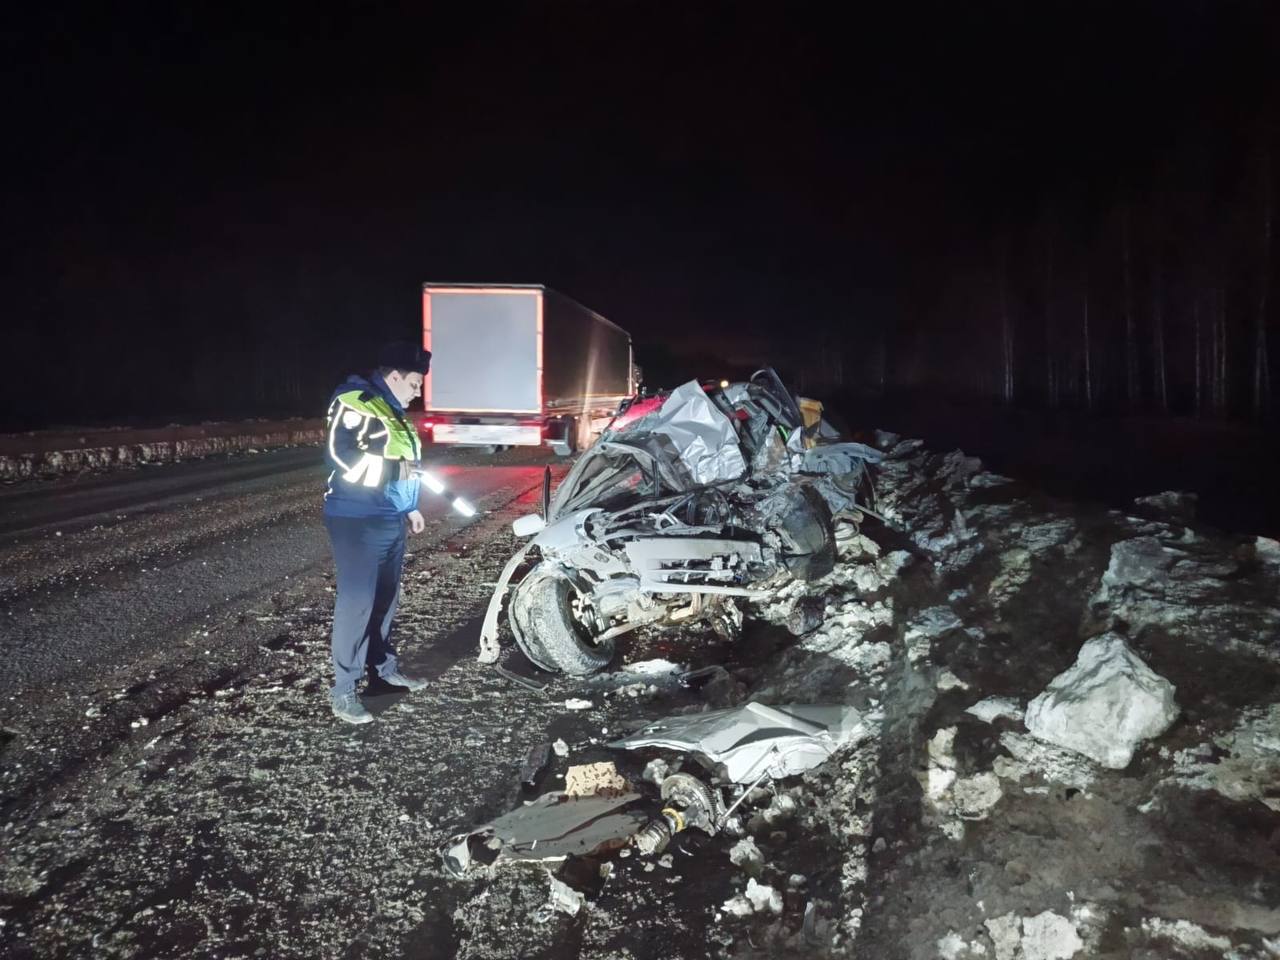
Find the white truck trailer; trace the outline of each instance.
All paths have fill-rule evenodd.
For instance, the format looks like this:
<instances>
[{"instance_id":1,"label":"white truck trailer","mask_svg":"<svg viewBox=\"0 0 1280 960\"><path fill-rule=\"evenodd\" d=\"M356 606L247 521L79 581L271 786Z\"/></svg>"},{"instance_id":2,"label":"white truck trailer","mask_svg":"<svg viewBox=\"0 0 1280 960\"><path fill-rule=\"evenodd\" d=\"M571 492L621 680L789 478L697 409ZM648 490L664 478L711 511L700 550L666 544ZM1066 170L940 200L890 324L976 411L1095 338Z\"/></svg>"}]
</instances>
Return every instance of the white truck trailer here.
<instances>
[{"instance_id":1,"label":"white truck trailer","mask_svg":"<svg viewBox=\"0 0 1280 960\"><path fill-rule=\"evenodd\" d=\"M637 388L630 335L602 316L542 285L428 283L423 286L423 343L434 355L423 389L424 412L419 421L419 432L433 442L493 446L549 444L562 455L587 446L626 397L632 396Z\"/></svg>"}]
</instances>

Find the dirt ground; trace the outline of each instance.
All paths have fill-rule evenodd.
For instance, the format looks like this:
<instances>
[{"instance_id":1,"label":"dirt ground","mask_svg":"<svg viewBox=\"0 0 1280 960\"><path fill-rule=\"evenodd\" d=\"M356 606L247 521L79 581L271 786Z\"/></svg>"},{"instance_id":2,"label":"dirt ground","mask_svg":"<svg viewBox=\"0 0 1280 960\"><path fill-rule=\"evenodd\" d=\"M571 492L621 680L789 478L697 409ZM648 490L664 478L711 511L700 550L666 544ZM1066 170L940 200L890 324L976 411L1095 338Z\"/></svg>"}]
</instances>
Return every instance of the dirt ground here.
<instances>
[{"instance_id":1,"label":"dirt ground","mask_svg":"<svg viewBox=\"0 0 1280 960\"><path fill-rule=\"evenodd\" d=\"M823 581L790 585L748 612L742 637L729 644L692 629L680 634L643 633L622 644L611 673L583 680L552 679L539 694L474 661L478 622L500 568L515 547L509 520L537 508L535 489L408 559L399 628L404 668L431 679L425 692L370 700L378 722L354 729L335 723L326 706L329 596L323 576L276 590L272 608L253 611L279 624L250 657L196 683L143 671L108 690L63 689L4 708L0 946L6 956L547 958L856 957L874 958L1277 957L1280 945L1280 545L1182 523L1049 499L983 470L975 460L884 440L894 452L878 477L887 526L868 521ZM749 701L849 703L862 714L864 734L818 769L757 789L739 809L759 859L731 855L745 837L685 831L660 858L612 855L452 879L438 853L446 838L559 786L569 764L609 759L643 791L642 767L656 755L698 773L692 760L660 751L617 753L604 744L656 717ZM1075 660L1084 639L1116 632L1176 691L1179 718L1118 771L1031 736L1023 720L1026 705ZM529 792L517 775L529 748L560 738L569 746ZM546 911L552 873L587 897L574 916ZM70 765L47 760L106 727L113 733ZM743 906L748 884L776 889L782 912ZM728 672L699 687L681 685L680 673L716 663Z\"/></svg>"}]
</instances>

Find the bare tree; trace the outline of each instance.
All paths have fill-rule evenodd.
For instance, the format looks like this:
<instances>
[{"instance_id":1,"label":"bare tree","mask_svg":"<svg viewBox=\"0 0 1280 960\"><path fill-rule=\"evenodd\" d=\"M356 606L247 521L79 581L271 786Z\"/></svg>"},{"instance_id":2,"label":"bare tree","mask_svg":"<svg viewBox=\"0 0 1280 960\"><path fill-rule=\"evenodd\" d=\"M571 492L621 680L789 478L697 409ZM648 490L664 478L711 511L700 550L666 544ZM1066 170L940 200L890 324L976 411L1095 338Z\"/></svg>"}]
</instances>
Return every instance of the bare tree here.
<instances>
[{"instance_id":1,"label":"bare tree","mask_svg":"<svg viewBox=\"0 0 1280 960\"><path fill-rule=\"evenodd\" d=\"M1209 385L1211 412L1216 416L1222 415L1226 408L1227 386L1227 366L1226 362L1227 346L1225 299L1221 288L1211 288L1210 293L1210 331L1211 339Z\"/></svg>"},{"instance_id":2,"label":"bare tree","mask_svg":"<svg viewBox=\"0 0 1280 960\"><path fill-rule=\"evenodd\" d=\"M1082 325L1082 339L1084 390L1086 409L1090 411L1094 410L1094 399L1090 319L1090 284L1089 273L1086 267L1083 278Z\"/></svg>"},{"instance_id":3,"label":"bare tree","mask_svg":"<svg viewBox=\"0 0 1280 960\"><path fill-rule=\"evenodd\" d=\"M1168 413L1168 400L1163 299L1163 281L1161 260L1157 249L1152 269L1152 309L1153 391L1157 406L1161 413Z\"/></svg>"},{"instance_id":4,"label":"bare tree","mask_svg":"<svg viewBox=\"0 0 1280 960\"><path fill-rule=\"evenodd\" d=\"M1053 222L1051 218L1046 224L1045 245L1044 335L1044 345L1046 361L1046 395L1048 406L1056 407L1059 399L1056 371L1056 346L1053 321L1053 297L1054 247Z\"/></svg>"},{"instance_id":5,"label":"bare tree","mask_svg":"<svg viewBox=\"0 0 1280 960\"><path fill-rule=\"evenodd\" d=\"M998 284L999 310L1001 326L1001 368L1002 372L1001 393L1002 399L1007 403L1013 403L1015 386L1014 373L1014 334L1012 320L1008 304L1007 247L1002 239L998 256Z\"/></svg>"},{"instance_id":6,"label":"bare tree","mask_svg":"<svg viewBox=\"0 0 1280 960\"><path fill-rule=\"evenodd\" d=\"M1272 208L1272 185L1270 155L1269 149L1263 156L1261 197L1262 213L1261 257L1261 277L1258 306L1255 324L1252 394L1252 410L1255 418L1260 419L1270 410L1270 383L1267 332L1266 326L1271 274Z\"/></svg>"},{"instance_id":7,"label":"bare tree","mask_svg":"<svg viewBox=\"0 0 1280 960\"><path fill-rule=\"evenodd\" d=\"M1165 317L1164 307L1165 297L1163 268L1164 258L1164 219L1162 206L1157 197L1156 206L1151 219L1151 332L1152 354L1152 394L1158 411L1165 414L1169 412Z\"/></svg>"},{"instance_id":8,"label":"bare tree","mask_svg":"<svg viewBox=\"0 0 1280 960\"><path fill-rule=\"evenodd\" d=\"M1137 350L1136 324L1133 307L1130 226L1130 210L1127 200L1121 210L1121 246L1123 297L1123 307L1125 331L1125 379L1126 395L1130 409L1136 409L1140 400L1139 365Z\"/></svg>"},{"instance_id":9,"label":"bare tree","mask_svg":"<svg viewBox=\"0 0 1280 960\"><path fill-rule=\"evenodd\" d=\"M1194 363L1194 414L1198 417L1203 415L1203 373L1201 323L1201 305L1198 293L1193 307Z\"/></svg>"}]
</instances>

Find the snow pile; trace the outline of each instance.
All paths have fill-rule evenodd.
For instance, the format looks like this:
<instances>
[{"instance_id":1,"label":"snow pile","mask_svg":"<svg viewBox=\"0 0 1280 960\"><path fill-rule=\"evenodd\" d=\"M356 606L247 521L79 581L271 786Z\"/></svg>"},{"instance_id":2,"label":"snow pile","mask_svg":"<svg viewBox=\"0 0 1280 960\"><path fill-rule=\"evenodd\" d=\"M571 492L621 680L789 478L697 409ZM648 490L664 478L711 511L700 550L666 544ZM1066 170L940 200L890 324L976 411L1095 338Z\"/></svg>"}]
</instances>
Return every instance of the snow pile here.
<instances>
[{"instance_id":1,"label":"snow pile","mask_svg":"<svg viewBox=\"0 0 1280 960\"><path fill-rule=\"evenodd\" d=\"M55 476L86 471L174 461L234 452L254 453L261 449L285 446L316 445L324 440L324 423L319 420L296 420L279 422L263 421L171 427L160 429L118 429L94 431L81 437L36 433L5 437L5 452L0 453L0 479L5 481ZM49 449L53 441L58 441L56 449Z\"/></svg>"},{"instance_id":2,"label":"snow pile","mask_svg":"<svg viewBox=\"0 0 1280 960\"><path fill-rule=\"evenodd\" d=\"M967 708L965 712L987 723L991 723L1000 718L1015 720L1021 723L1026 711L1018 700L1006 697L988 697Z\"/></svg>"},{"instance_id":3,"label":"snow pile","mask_svg":"<svg viewBox=\"0 0 1280 960\"><path fill-rule=\"evenodd\" d=\"M960 820L984 820L1004 795L998 776L992 772L983 772L967 777L959 776L954 750L956 727L949 727L937 731L927 744L928 765L918 776L934 821L947 836L957 840L963 837L964 827Z\"/></svg>"},{"instance_id":4,"label":"snow pile","mask_svg":"<svg viewBox=\"0 0 1280 960\"><path fill-rule=\"evenodd\" d=\"M1230 554L1188 531L1176 538L1142 535L1113 544L1110 562L1092 602L1097 612L1136 626L1140 634L1156 626L1174 635L1211 646L1230 645L1280 661L1280 645L1269 641L1280 631L1280 608L1277 603L1275 572L1266 562L1267 548L1261 539ZM1269 602L1259 602L1258 580L1250 581L1259 569L1270 582Z\"/></svg>"},{"instance_id":5,"label":"snow pile","mask_svg":"<svg viewBox=\"0 0 1280 960\"><path fill-rule=\"evenodd\" d=\"M906 628L904 636L908 657L913 662L925 660L931 655L933 641L943 637L952 631L963 629L963 623L953 610L946 606L933 606L920 611Z\"/></svg>"},{"instance_id":6,"label":"snow pile","mask_svg":"<svg viewBox=\"0 0 1280 960\"><path fill-rule=\"evenodd\" d=\"M1019 781L1033 775L1039 776L1045 780L1083 791L1095 781L1096 769L1091 762L1075 752L1046 743L1024 734L1008 731L1000 736L999 743L1009 753L1009 757L999 756L993 762L993 771L1004 780Z\"/></svg>"},{"instance_id":7,"label":"snow pile","mask_svg":"<svg viewBox=\"0 0 1280 960\"><path fill-rule=\"evenodd\" d=\"M1074 666L1054 679L1046 690L1029 704L1025 720L1028 730L1039 739L1076 751L1113 770L1127 767L1139 742L1162 735L1179 713L1174 698L1174 686L1152 671L1118 635L1109 634L1089 640L1082 648Z\"/></svg>"},{"instance_id":8,"label":"snow pile","mask_svg":"<svg viewBox=\"0 0 1280 960\"><path fill-rule=\"evenodd\" d=\"M1143 932L1153 939L1163 941L1191 951L1215 951L1222 955L1233 948L1230 938L1212 935L1198 925L1186 920L1171 921L1157 917L1143 919L1142 926Z\"/></svg>"},{"instance_id":9,"label":"snow pile","mask_svg":"<svg viewBox=\"0 0 1280 960\"><path fill-rule=\"evenodd\" d=\"M1045 911L1037 915L1023 918L1011 913L984 922L995 946L996 960L1068 960L1085 947L1071 919L1051 911Z\"/></svg>"},{"instance_id":10,"label":"snow pile","mask_svg":"<svg viewBox=\"0 0 1280 960\"><path fill-rule=\"evenodd\" d=\"M743 917L756 913L763 913L777 915L782 913L783 903L781 893L774 887L760 883L753 876L748 881L745 893L736 895L724 903L721 908L726 913L732 916Z\"/></svg>"},{"instance_id":11,"label":"snow pile","mask_svg":"<svg viewBox=\"0 0 1280 960\"><path fill-rule=\"evenodd\" d=\"M1180 491L1166 491L1156 494L1135 498L1133 502L1136 512L1145 517L1182 524L1191 523L1195 519L1198 503L1198 497L1195 493Z\"/></svg>"},{"instance_id":12,"label":"snow pile","mask_svg":"<svg viewBox=\"0 0 1280 960\"><path fill-rule=\"evenodd\" d=\"M1196 749L1179 752L1174 761L1178 772L1177 781L1187 787L1212 790L1232 800L1244 802L1259 802L1280 814L1280 702L1246 710L1235 728Z\"/></svg>"}]
</instances>

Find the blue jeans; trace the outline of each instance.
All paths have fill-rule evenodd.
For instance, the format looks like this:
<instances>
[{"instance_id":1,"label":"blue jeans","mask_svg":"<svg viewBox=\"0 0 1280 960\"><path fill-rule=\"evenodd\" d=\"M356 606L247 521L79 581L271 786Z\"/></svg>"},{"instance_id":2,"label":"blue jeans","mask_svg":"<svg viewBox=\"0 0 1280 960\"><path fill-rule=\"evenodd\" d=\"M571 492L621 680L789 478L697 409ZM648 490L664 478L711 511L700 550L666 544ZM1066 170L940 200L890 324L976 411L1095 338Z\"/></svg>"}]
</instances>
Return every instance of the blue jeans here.
<instances>
[{"instance_id":1,"label":"blue jeans","mask_svg":"<svg viewBox=\"0 0 1280 960\"><path fill-rule=\"evenodd\" d=\"M335 680L331 693L335 698L354 691L365 670L383 676L396 670L396 653L391 641L391 627L398 604L406 538L406 520L401 516L368 518L326 517L325 523L331 542L336 568L336 596L333 620L332 651Z\"/></svg>"}]
</instances>

